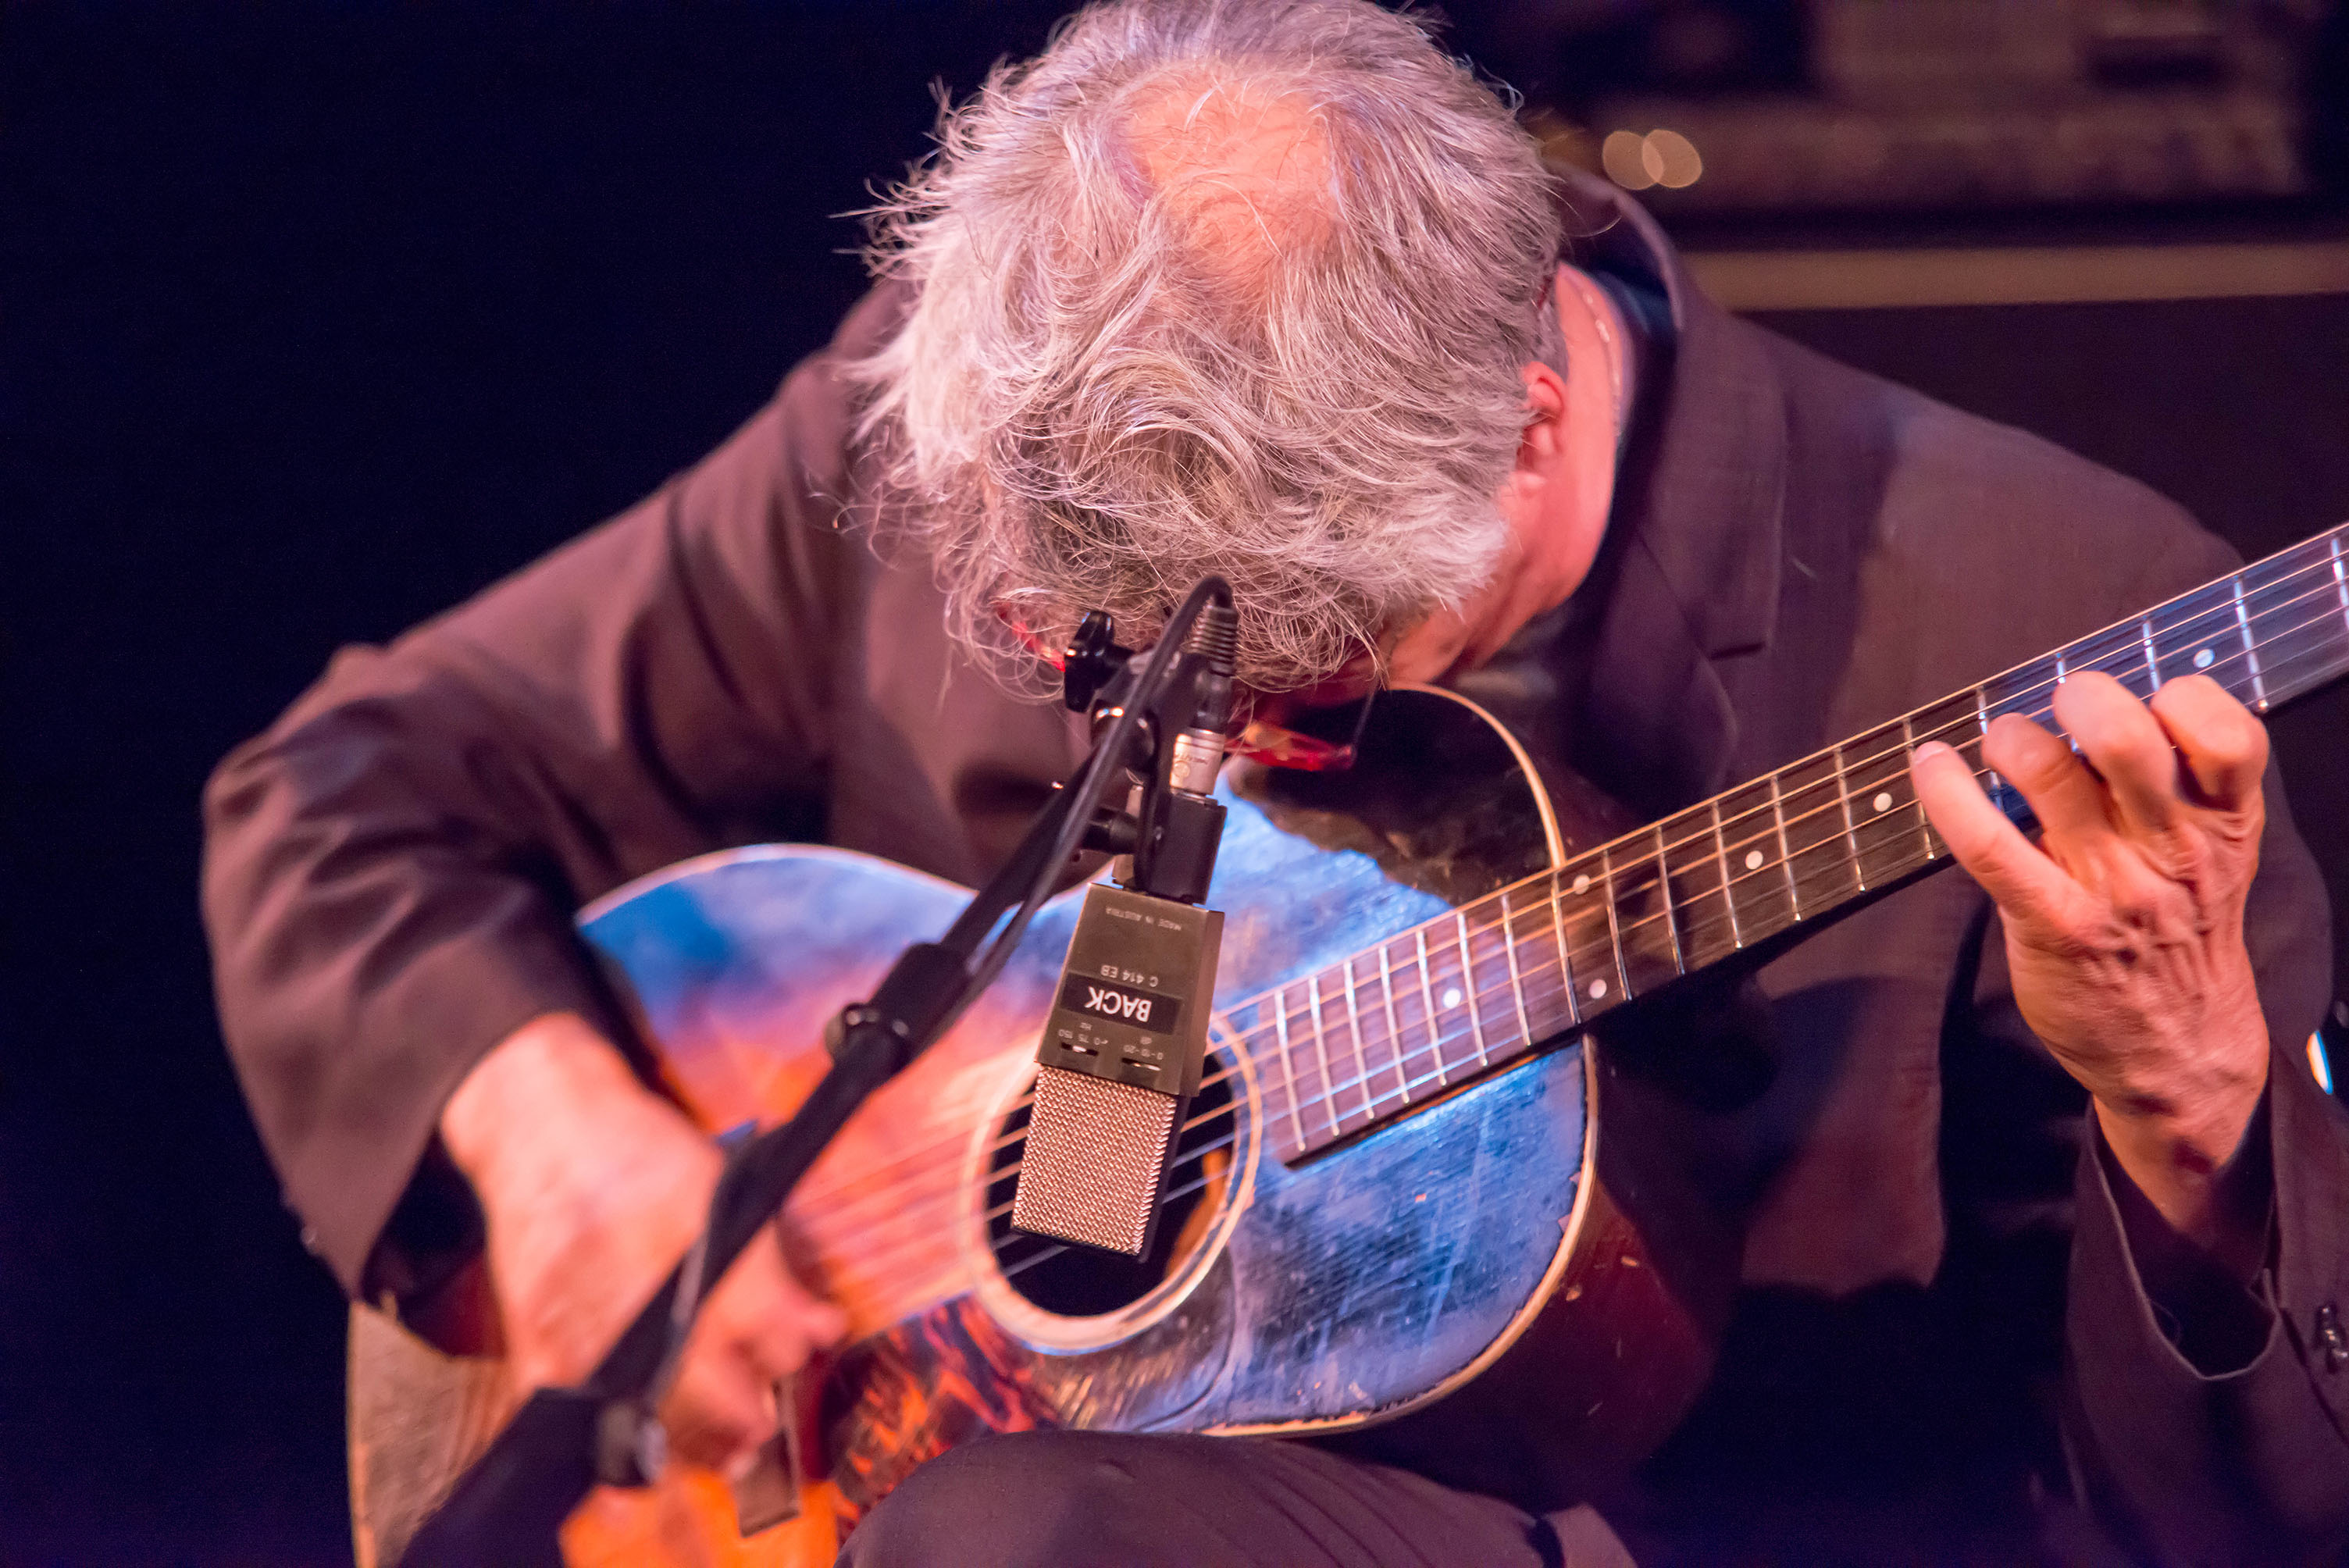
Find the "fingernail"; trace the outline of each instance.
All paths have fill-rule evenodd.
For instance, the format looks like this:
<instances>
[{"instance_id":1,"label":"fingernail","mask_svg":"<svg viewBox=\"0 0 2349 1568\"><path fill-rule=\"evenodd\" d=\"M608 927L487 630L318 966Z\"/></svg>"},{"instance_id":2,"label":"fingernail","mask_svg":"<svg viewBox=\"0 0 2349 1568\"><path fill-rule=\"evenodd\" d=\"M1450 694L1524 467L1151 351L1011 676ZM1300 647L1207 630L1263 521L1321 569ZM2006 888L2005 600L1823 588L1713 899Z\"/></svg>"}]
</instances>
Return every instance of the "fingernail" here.
<instances>
[{"instance_id":1,"label":"fingernail","mask_svg":"<svg viewBox=\"0 0 2349 1568\"><path fill-rule=\"evenodd\" d=\"M727 1480L739 1482L749 1476L758 1464L762 1449L758 1447L740 1452L730 1459L723 1472Z\"/></svg>"},{"instance_id":2,"label":"fingernail","mask_svg":"<svg viewBox=\"0 0 2349 1568\"><path fill-rule=\"evenodd\" d=\"M1919 744L1913 752L1913 760L1920 763L1935 758L1941 755L1953 753L1953 748L1945 743L1936 740L1930 740Z\"/></svg>"}]
</instances>

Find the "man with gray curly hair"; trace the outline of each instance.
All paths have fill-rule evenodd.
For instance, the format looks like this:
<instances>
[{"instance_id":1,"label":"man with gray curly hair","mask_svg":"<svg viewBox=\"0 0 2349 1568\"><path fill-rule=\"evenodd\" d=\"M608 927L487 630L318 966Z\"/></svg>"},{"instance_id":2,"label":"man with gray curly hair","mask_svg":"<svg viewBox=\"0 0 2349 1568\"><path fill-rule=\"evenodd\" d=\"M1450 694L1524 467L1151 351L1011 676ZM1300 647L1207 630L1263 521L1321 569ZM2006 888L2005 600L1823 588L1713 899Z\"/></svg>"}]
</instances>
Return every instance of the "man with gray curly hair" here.
<instances>
[{"instance_id":1,"label":"man with gray curly hair","mask_svg":"<svg viewBox=\"0 0 2349 1568\"><path fill-rule=\"evenodd\" d=\"M1000 72L944 126L940 151L878 214L878 270L910 287L905 325L854 374L872 384L864 429L888 441L895 480L918 508L959 626L977 643L1004 606L1040 631L1065 632L1075 610L1098 605L1137 628L1162 618L1195 574L1215 571L1235 585L1245 675L1282 686L1314 679L1438 606L1460 606L1492 577L1506 541L1494 504L1516 460L1524 367L1557 329L1547 301L1561 224L1554 181L1499 101L1406 21L1363 5L1296 1L1226 7L1111 6L1078 16L1040 59Z\"/></svg>"},{"instance_id":2,"label":"man with gray curly hair","mask_svg":"<svg viewBox=\"0 0 2349 1568\"><path fill-rule=\"evenodd\" d=\"M1545 168L1503 103L1411 19L1357 0L1116 0L1077 15L1036 61L999 70L876 217L876 289L740 433L644 504L387 649L355 649L212 780L205 895L225 1028L264 1137L317 1250L347 1289L428 1331L484 1255L523 1384L572 1383L590 1367L697 1231L720 1161L702 1133L636 1071L568 922L576 905L678 859L759 840L819 838L969 882L999 865L1081 741L1052 707L1011 689L1087 607L1146 634L1203 573L1230 579L1260 713L1405 680L1450 683L1511 721L1544 768L1578 771L1647 814L1678 810L2226 570L2230 557L2169 502L2078 459L1808 355L1712 306L1650 220L1608 186ZM2307 1560L2349 1539L2349 1401L2333 1300L2349 1293L2349 1132L2288 1053L2323 1006L2325 905L2248 714L2207 679L2172 680L2149 707L2083 673L2054 701L2081 754L2020 717L1986 726L1984 756L2039 808L2043 846L2016 834L1945 747L1916 754L1915 793L1972 876L1920 882L1767 963L1734 1026L1774 1069L1737 1091L1690 1082L1656 1169L1737 1238L1718 1369L1661 1454L1562 1513L1497 1499L1513 1434L1492 1433L1457 1487L1317 1444L1060 1431L976 1441L920 1467L849 1536L844 1563L1516 1563L1718 1561ZM776 1430L775 1387L846 1322L793 1278L770 1230L712 1289L662 1412L681 1462L733 1470Z\"/></svg>"}]
</instances>

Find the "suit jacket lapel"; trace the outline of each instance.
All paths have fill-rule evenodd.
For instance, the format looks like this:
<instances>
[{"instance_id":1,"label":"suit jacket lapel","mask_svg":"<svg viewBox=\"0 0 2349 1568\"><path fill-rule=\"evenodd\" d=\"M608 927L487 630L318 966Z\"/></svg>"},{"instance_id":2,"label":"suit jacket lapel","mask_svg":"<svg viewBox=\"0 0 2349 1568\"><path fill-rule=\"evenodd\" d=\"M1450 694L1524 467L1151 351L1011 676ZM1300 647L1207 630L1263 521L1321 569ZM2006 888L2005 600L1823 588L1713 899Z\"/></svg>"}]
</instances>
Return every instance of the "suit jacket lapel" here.
<instances>
[{"instance_id":1,"label":"suit jacket lapel","mask_svg":"<svg viewBox=\"0 0 2349 1568\"><path fill-rule=\"evenodd\" d=\"M1599 782L1637 808L1661 812L1720 789L1738 738L1737 718L1714 662L1766 647L1775 630L1788 441L1783 387L1760 335L1705 299L1651 218L1608 185L1574 175L1567 185L1572 263L1610 270L1644 272L1661 284L1671 305L1674 338L1641 365L1640 404L1620 467L1609 528L1609 591L1592 666L1584 732L1599 744L1578 747Z\"/></svg>"}]
</instances>

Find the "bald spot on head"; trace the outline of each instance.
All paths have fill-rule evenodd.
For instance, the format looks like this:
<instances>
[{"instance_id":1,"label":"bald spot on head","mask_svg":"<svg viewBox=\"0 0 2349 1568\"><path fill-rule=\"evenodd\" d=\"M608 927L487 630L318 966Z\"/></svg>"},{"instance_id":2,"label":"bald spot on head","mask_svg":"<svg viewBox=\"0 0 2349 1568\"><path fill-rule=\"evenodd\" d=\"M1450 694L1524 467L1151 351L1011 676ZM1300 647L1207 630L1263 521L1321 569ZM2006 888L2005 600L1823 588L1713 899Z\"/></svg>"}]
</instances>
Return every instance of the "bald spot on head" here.
<instances>
[{"instance_id":1,"label":"bald spot on head","mask_svg":"<svg viewBox=\"0 0 2349 1568\"><path fill-rule=\"evenodd\" d=\"M1324 125L1309 100L1278 84L1232 77L1220 71L1183 68L1140 85L1129 105L1126 130L1137 171L1203 260L1245 279L1259 277L1297 244L1309 242L1328 227L1330 158Z\"/></svg>"}]
</instances>

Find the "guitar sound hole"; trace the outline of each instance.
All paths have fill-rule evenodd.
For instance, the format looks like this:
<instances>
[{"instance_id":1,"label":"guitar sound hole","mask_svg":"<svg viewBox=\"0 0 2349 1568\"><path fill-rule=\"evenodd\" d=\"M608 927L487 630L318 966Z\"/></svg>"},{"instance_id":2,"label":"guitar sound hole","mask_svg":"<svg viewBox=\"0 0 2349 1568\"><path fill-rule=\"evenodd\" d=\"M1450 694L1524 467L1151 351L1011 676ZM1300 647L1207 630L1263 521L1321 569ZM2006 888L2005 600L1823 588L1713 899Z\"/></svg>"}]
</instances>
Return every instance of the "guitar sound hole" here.
<instances>
[{"instance_id":1,"label":"guitar sound hole","mask_svg":"<svg viewBox=\"0 0 2349 1568\"><path fill-rule=\"evenodd\" d=\"M1000 1126L991 1161L987 1202L989 1243L999 1266L1014 1291L1044 1311L1069 1316L1097 1315L1137 1301L1170 1275L1201 1243L1224 1193L1232 1168L1237 1125L1229 1080L1230 1059L1212 1047L1205 1063L1201 1088L1189 1105L1164 1189L1164 1205L1151 1250L1140 1259L1020 1233L1011 1228L1010 1214L1032 1099L1024 1094Z\"/></svg>"}]
</instances>

